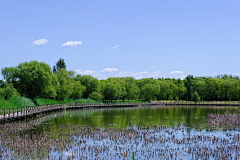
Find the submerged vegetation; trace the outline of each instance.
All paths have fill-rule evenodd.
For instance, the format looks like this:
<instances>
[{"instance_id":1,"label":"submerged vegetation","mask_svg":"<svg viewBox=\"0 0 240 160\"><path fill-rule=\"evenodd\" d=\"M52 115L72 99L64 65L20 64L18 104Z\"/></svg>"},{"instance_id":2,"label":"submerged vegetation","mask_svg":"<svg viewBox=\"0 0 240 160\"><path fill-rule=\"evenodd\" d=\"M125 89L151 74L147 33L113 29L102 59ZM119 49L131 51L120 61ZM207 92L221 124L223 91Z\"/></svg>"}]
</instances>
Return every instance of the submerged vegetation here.
<instances>
[{"instance_id":1,"label":"submerged vegetation","mask_svg":"<svg viewBox=\"0 0 240 160\"><path fill-rule=\"evenodd\" d=\"M190 107L186 106L178 107L161 107L128 108L85 110L75 110L63 112L52 113L45 116L32 118L31 120L21 121L0 125L0 158L5 159L133 159L137 160L168 159L175 159L179 158L186 159L239 159L240 143L239 124L229 123L227 128L220 125L211 125L218 120L219 114L224 113L226 108L212 107ZM238 112L238 108L228 108L230 111L226 113L228 121L235 117ZM220 129L224 127L224 130Z\"/></svg>"}]
</instances>

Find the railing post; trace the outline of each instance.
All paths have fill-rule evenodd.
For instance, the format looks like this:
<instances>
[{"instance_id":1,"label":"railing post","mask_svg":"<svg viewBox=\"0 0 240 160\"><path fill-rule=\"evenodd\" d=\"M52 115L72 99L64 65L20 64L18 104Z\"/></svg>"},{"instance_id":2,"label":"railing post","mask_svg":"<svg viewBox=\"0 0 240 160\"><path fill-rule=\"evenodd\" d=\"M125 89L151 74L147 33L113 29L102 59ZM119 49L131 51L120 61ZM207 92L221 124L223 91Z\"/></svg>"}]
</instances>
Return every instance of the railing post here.
<instances>
[{"instance_id":1,"label":"railing post","mask_svg":"<svg viewBox=\"0 0 240 160\"><path fill-rule=\"evenodd\" d=\"M14 118L14 113L15 109L13 107L13 116Z\"/></svg>"},{"instance_id":2,"label":"railing post","mask_svg":"<svg viewBox=\"0 0 240 160\"><path fill-rule=\"evenodd\" d=\"M8 113L8 117L10 117L10 109L9 107Z\"/></svg>"},{"instance_id":3,"label":"railing post","mask_svg":"<svg viewBox=\"0 0 240 160\"><path fill-rule=\"evenodd\" d=\"M19 114L19 107L17 107L17 118Z\"/></svg>"},{"instance_id":4,"label":"railing post","mask_svg":"<svg viewBox=\"0 0 240 160\"><path fill-rule=\"evenodd\" d=\"M6 112L5 107L3 113L4 118L5 120L5 116Z\"/></svg>"}]
</instances>

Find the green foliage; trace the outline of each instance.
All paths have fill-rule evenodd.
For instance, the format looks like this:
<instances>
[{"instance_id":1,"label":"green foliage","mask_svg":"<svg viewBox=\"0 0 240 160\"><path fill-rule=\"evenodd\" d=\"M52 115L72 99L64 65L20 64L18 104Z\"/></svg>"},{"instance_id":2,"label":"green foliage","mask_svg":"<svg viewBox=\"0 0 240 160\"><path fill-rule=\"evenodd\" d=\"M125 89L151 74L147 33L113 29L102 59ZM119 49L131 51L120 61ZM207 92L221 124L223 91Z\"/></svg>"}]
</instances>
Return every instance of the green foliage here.
<instances>
[{"instance_id":1,"label":"green foliage","mask_svg":"<svg viewBox=\"0 0 240 160\"><path fill-rule=\"evenodd\" d=\"M64 104L87 103L99 103L99 101L96 101L92 99L74 99L76 100L69 98L65 98L63 102L62 101L54 100L50 99L40 98L31 99L20 96L15 95L13 96L12 96L8 99L0 99L0 108L1 112L4 108L6 109L10 108L12 112L13 107L14 108L20 107L33 106L41 105L54 104Z\"/></svg>"},{"instance_id":2,"label":"green foliage","mask_svg":"<svg viewBox=\"0 0 240 160\"><path fill-rule=\"evenodd\" d=\"M4 88L0 88L0 99L4 99L6 95L5 93L5 89Z\"/></svg>"},{"instance_id":3,"label":"green foliage","mask_svg":"<svg viewBox=\"0 0 240 160\"><path fill-rule=\"evenodd\" d=\"M95 103L99 102L92 99L77 99L65 98L64 101L55 100L42 98L35 98L34 101L37 104L35 105L40 105L55 104L70 104L75 103L73 104L78 103Z\"/></svg>"},{"instance_id":4,"label":"green foliage","mask_svg":"<svg viewBox=\"0 0 240 160\"><path fill-rule=\"evenodd\" d=\"M31 62L27 62L19 64L17 67L13 68L14 67L8 68L7 67L2 70L2 72L8 83L12 83L13 85L22 96L25 96L29 98L34 98L38 96L43 92L45 91L47 87L51 82L51 73L52 75L51 69L48 65L42 62L32 61Z\"/></svg>"},{"instance_id":5,"label":"green foliage","mask_svg":"<svg viewBox=\"0 0 240 160\"><path fill-rule=\"evenodd\" d=\"M186 97L187 95L187 100L191 100L192 97L194 92L193 83L193 76L192 75L188 75L185 79L185 85L187 89L187 93Z\"/></svg>"},{"instance_id":6,"label":"green foliage","mask_svg":"<svg viewBox=\"0 0 240 160\"><path fill-rule=\"evenodd\" d=\"M195 91L192 97L192 100L195 102L201 101L201 99L197 91Z\"/></svg>"},{"instance_id":7,"label":"green foliage","mask_svg":"<svg viewBox=\"0 0 240 160\"><path fill-rule=\"evenodd\" d=\"M78 99L74 100L69 98L65 98L64 102L62 103L69 103L67 104L72 103L95 103L100 102L89 98L87 99Z\"/></svg>"},{"instance_id":8,"label":"green foliage","mask_svg":"<svg viewBox=\"0 0 240 160\"><path fill-rule=\"evenodd\" d=\"M89 75L85 75L81 76L82 75L77 75L76 78L80 80L81 84L86 87L85 91L83 93L83 98L87 98L90 96L88 95L95 91L98 92L99 92L99 80Z\"/></svg>"},{"instance_id":9,"label":"green foliage","mask_svg":"<svg viewBox=\"0 0 240 160\"><path fill-rule=\"evenodd\" d=\"M3 85L3 88L0 88L0 99L4 99L2 98L8 99L12 96L14 95L18 95L17 91L13 86L11 83L9 84L7 84Z\"/></svg>"},{"instance_id":10,"label":"green foliage","mask_svg":"<svg viewBox=\"0 0 240 160\"><path fill-rule=\"evenodd\" d=\"M134 152L132 152L132 156L131 159L134 160L135 160L134 156Z\"/></svg>"},{"instance_id":11,"label":"green foliage","mask_svg":"<svg viewBox=\"0 0 240 160\"><path fill-rule=\"evenodd\" d=\"M59 88L57 90L57 99L63 101L65 100L63 99L70 97L70 96L73 92L74 84L72 83L71 82L69 75L65 68L63 68L55 72L55 76L57 77L59 84Z\"/></svg>"},{"instance_id":12,"label":"green foliage","mask_svg":"<svg viewBox=\"0 0 240 160\"><path fill-rule=\"evenodd\" d=\"M73 71L67 71L65 63L63 59L60 59L53 68L54 74L49 66L43 62L33 61L22 63L15 67L6 67L2 69L2 73L5 80L6 81L0 80L0 99L8 99L14 95L19 95L33 99L39 98L57 100L64 102L66 98L77 99L85 98L85 99L89 97L98 100L102 99L105 100L113 100L120 99L124 102L125 99L130 100L135 99L156 100L192 100L195 91L198 93L202 100L209 100L207 101L216 100L224 101L239 100L240 98L240 81L239 77L230 75L220 75L214 78L210 77L193 77L192 75L188 75L184 80L171 78L160 78L156 79L150 78L145 78L137 80L132 77L111 77L106 80L99 80L89 75L75 75Z\"/></svg>"},{"instance_id":13,"label":"green foliage","mask_svg":"<svg viewBox=\"0 0 240 160\"><path fill-rule=\"evenodd\" d=\"M160 89L159 85L153 84L146 84L142 87L143 97L145 100L156 100L156 96L159 94L160 90Z\"/></svg>"},{"instance_id":14,"label":"green foliage","mask_svg":"<svg viewBox=\"0 0 240 160\"><path fill-rule=\"evenodd\" d=\"M51 99L39 98L35 98L34 101L36 105L41 105L54 104L61 104L61 101Z\"/></svg>"},{"instance_id":15,"label":"green foliage","mask_svg":"<svg viewBox=\"0 0 240 160\"><path fill-rule=\"evenodd\" d=\"M6 87L6 83L2 80L0 80L0 88L5 88Z\"/></svg>"},{"instance_id":16,"label":"green foliage","mask_svg":"<svg viewBox=\"0 0 240 160\"><path fill-rule=\"evenodd\" d=\"M64 61L65 60L60 58L58 62L57 61L56 65L53 66L53 72L56 73L54 72L58 71L63 68L66 68L66 66Z\"/></svg>"},{"instance_id":17,"label":"green foliage","mask_svg":"<svg viewBox=\"0 0 240 160\"><path fill-rule=\"evenodd\" d=\"M138 86L134 85L132 85L127 91L127 99L137 99L140 94L140 90Z\"/></svg>"},{"instance_id":18,"label":"green foliage","mask_svg":"<svg viewBox=\"0 0 240 160\"><path fill-rule=\"evenodd\" d=\"M1 112L5 107L6 109L10 108L12 110L13 108L17 109L15 108L19 107L34 106L35 106L35 105L31 99L15 95L13 96L12 96L8 99L0 99L0 106Z\"/></svg>"},{"instance_id":19,"label":"green foliage","mask_svg":"<svg viewBox=\"0 0 240 160\"><path fill-rule=\"evenodd\" d=\"M82 93L86 90L86 87L80 84L82 83L79 81L74 81L72 82L73 84L73 91L71 95L70 96L71 98L76 99L80 99L82 97Z\"/></svg>"},{"instance_id":20,"label":"green foliage","mask_svg":"<svg viewBox=\"0 0 240 160\"><path fill-rule=\"evenodd\" d=\"M99 93L97 92L92 92L89 96L89 98L96 100L101 100L103 96Z\"/></svg>"},{"instance_id":21,"label":"green foliage","mask_svg":"<svg viewBox=\"0 0 240 160\"><path fill-rule=\"evenodd\" d=\"M13 104L14 106L19 107L31 106L35 106L34 102L31 100L31 99L19 96L13 96L9 98L8 101L9 102Z\"/></svg>"},{"instance_id":22,"label":"green foliage","mask_svg":"<svg viewBox=\"0 0 240 160\"><path fill-rule=\"evenodd\" d=\"M118 85L115 83L107 82L107 83L104 88L103 91L103 95L105 100L112 100L116 99L118 95L119 89Z\"/></svg>"}]
</instances>

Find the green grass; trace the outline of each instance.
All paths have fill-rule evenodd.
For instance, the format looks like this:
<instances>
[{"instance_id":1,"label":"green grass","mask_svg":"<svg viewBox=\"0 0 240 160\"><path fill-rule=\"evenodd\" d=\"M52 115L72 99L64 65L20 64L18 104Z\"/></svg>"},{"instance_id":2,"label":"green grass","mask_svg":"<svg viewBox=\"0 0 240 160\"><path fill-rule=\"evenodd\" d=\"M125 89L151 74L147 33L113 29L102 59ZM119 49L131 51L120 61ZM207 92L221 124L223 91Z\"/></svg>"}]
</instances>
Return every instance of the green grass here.
<instances>
[{"instance_id":1,"label":"green grass","mask_svg":"<svg viewBox=\"0 0 240 160\"><path fill-rule=\"evenodd\" d=\"M40 105L55 104L63 104L78 103L97 103L101 101L97 101L90 99L76 99L76 100L69 98L65 98L63 102L61 101L49 99L39 98L35 98L34 101L36 105Z\"/></svg>"},{"instance_id":2,"label":"green grass","mask_svg":"<svg viewBox=\"0 0 240 160\"><path fill-rule=\"evenodd\" d=\"M19 107L31 106L35 106L34 102L31 99L19 96L14 96L10 97L8 100L2 99L0 99L0 111L1 111L0 113L2 116L4 108L6 109L6 115L8 112L9 107L10 109L12 114L12 112L13 108L17 109L17 107L21 108Z\"/></svg>"},{"instance_id":3,"label":"green grass","mask_svg":"<svg viewBox=\"0 0 240 160\"><path fill-rule=\"evenodd\" d=\"M87 99L76 99L76 100L68 98L65 98L64 102L62 103L97 103L102 101L97 101L89 98Z\"/></svg>"},{"instance_id":4,"label":"green grass","mask_svg":"<svg viewBox=\"0 0 240 160\"><path fill-rule=\"evenodd\" d=\"M63 102L61 101L49 99L39 98L31 99L19 96L12 96L8 100L2 99L0 99L0 115L4 114L3 113L4 107L6 110L6 115L8 112L9 107L12 113L13 108L17 109L17 107L21 107L32 106L39 106L51 104L62 104L79 103L98 103L102 101L97 101L90 99L76 99L76 100L69 98L65 98L65 100Z\"/></svg>"},{"instance_id":5,"label":"green grass","mask_svg":"<svg viewBox=\"0 0 240 160\"><path fill-rule=\"evenodd\" d=\"M36 98L33 100L36 105L41 105L54 104L61 104L61 101L54 100L50 99L38 98Z\"/></svg>"},{"instance_id":6,"label":"green grass","mask_svg":"<svg viewBox=\"0 0 240 160\"><path fill-rule=\"evenodd\" d=\"M148 102L150 101L140 100L142 99L134 100L127 100L125 99L124 103L133 102ZM115 103L123 102L123 100L121 99L117 99L119 100L113 100L112 102L114 103L117 102ZM107 102L111 102L111 101L112 100L107 100Z\"/></svg>"},{"instance_id":7,"label":"green grass","mask_svg":"<svg viewBox=\"0 0 240 160\"><path fill-rule=\"evenodd\" d=\"M76 99L76 100L69 98L65 98L63 102L58 100L47 99L43 98L39 98L31 99L19 96L13 96L7 100L3 99L0 99L0 107L1 113L0 113L1 115L4 108L5 108L8 114L8 109L9 107L12 113L13 108L17 109L17 107L21 107L32 106L39 106L53 104L64 104L81 103L100 103L103 101L98 101L91 99ZM148 101L138 100L125 100L125 103L132 102L146 102ZM117 101L112 101L117 103L122 103L122 100L115 100ZM107 101L110 102L112 102L111 101Z\"/></svg>"}]
</instances>

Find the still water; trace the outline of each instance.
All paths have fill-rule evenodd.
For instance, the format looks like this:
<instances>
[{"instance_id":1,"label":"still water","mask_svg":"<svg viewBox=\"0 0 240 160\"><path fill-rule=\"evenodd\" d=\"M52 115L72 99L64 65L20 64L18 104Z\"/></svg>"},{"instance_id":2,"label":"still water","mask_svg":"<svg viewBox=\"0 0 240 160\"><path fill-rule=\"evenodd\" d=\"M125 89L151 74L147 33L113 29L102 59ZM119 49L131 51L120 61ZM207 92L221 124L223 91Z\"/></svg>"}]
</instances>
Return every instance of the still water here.
<instances>
[{"instance_id":1,"label":"still water","mask_svg":"<svg viewBox=\"0 0 240 160\"><path fill-rule=\"evenodd\" d=\"M239 107L205 106L150 106L148 107L118 108L83 110L71 110L52 113L21 121L16 121L12 123L7 123L0 126L0 159L36 159L118 159L239 159L240 147L239 126L224 126L212 125L208 118L208 114L217 114L221 115L225 114L226 110L231 113L239 114Z\"/></svg>"}]
</instances>

